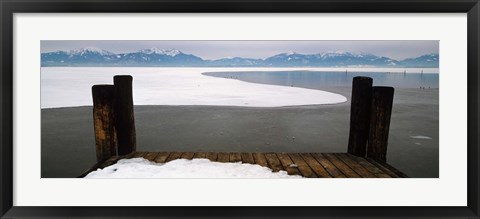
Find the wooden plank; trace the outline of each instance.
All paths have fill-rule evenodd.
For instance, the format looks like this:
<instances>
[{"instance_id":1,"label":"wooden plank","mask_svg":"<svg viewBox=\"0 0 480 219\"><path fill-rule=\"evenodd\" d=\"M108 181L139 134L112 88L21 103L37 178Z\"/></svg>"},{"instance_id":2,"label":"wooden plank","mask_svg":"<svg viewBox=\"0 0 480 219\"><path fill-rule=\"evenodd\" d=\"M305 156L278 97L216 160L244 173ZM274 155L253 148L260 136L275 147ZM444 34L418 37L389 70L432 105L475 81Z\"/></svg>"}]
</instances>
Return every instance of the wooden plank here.
<instances>
[{"instance_id":1,"label":"wooden plank","mask_svg":"<svg viewBox=\"0 0 480 219\"><path fill-rule=\"evenodd\" d=\"M287 172L290 175L301 175L301 174L297 167L286 153L276 153L276 154L280 161L283 167Z\"/></svg>"},{"instance_id":2,"label":"wooden plank","mask_svg":"<svg viewBox=\"0 0 480 219\"><path fill-rule=\"evenodd\" d=\"M323 167L320 163L308 153L304 153L300 154L303 159L315 173L316 175L321 177L324 178L330 178L332 177Z\"/></svg>"},{"instance_id":3,"label":"wooden plank","mask_svg":"<svg viewBox=\"0 0 480 219\"><path fill-rule=\"evenodd\" d=\"M206 158L206 152L196 152L193 158L196 159L194 158L199 159Z\"/></svg>"},{"instance_id":4,"label":"wooden plank","mask_svg":"<svg viewBox=\"0 0 480 219\"><path fill-rule=\"evenodd\" d=\"M229 162L230 157L229 153L225 153L221 152L217 154L219 155L218 156L217 161L220 162Z\"/></svg>"},{"instance_id":5,"label":"wooden plank","mask_svg":"<svg viewBox=\"0 0 480 219\"><path fill-rule=\"evenodd\" d=\"M342 161L332 154L324 153L325 154L321 154L326 158L340 170L346 177L351 178L361 178L361 176L359 175L347 165Z\"/></svg>"},{"instance_id":6,"label":"wooden plank","mask_svg":"<svg viewBox=\"0 0 480 219\"><path fill-rule=\"evenodd\" d=\"M135 153L136 152L131 152L133 153L130 153L126 155L122 155L121 158L122 159L129 159L133 157Z\"/></svg>"},{"instance_id":7,"label":"wooden plank","mask_svg":"<svg viewBox=\"0 0 480 219\"><path fill-rule=\"evenodd\" d=\"M115 156L113 157L112 157L107 160L101 164L98 168L102 169L106 167L110 166L116 163L120 158L119 156Z\"/></svg>"},{"instance_id":8,"label":"wooden plank","mask_svg":"<svg viewBox=\"0 0 480 219\"><path fill-rule=\"evenodd\" d=\"M150 161L154 161L156 157L158 154L158 152L149 152L143 157L146 159Z\"/></svg>"},{"instance_id":9,"label":"wooden plank","mask_svg":"<svg viewBox=\"0 0 480 219\"><path fill-rule=\"evenodd\" d=\"M282 165L281 162L276 155L277 154L271 153L266 153L265 156L266 159L270 168L274 171L272 172L277 172L281 170L284 170Z\"/></svg>"},{"instance_id":10,"label":"wooden plank","mask_svg":"<svg viewBox=\"0 0 480 219\"><path fill-rule=\"evenodd\" d=\"M174 160L179 159L181 158L182 152L171 152L166 161L167 162Z\"/></svg>"},{"instance_id":11,"label":"wooden plank","mask_svg":"<svg viewBox=\"0 0 480 219\"><path fill-rule=\"evenodd\" d=\"M387 163L378 163L381 165L390 170L396 174L403 178L409 178L409 176L392 166Z\"/></svg>"},{"instance_id":12,"label":"wooden plank","mask_svg":"<svg viewBox=\"0 0 480 219\"><path fill-rule=\"evenodd\" d=\"M194 157L203 158L207 158L213 161L224 162L236 162L241 161L244 163L256 164L270 168L274 171L286 170L289 175L302 175L306 177L348 177L352 178L367 177L395 178L400 177L409 177L386 163L380 163L372 159L359 157L345 153L324 154L318 153L303 153L299 154L295 153L250 153L244 152L240 153L192 152L144 152L140 151L121 156L113 156L103 162L98 162L78 177L83 177L100 168L102 169L112 165L122 159L136 158L140 157L160 163L164 163L178 158L191 159Z\"/></svg>"},{"instance_id":13,"label":"wooden plank","mask_svg":"<svg viewBox=\"0 0 480 219\"><path fill-rule=\"evenodd\" d=\"M137 158L142 157L143 158L146 154L146 152L140 152L136 151L138 152L134 152L132 158Z\"/></svg>"},{"instance_id":14,"label":"wooden plank","mask_svg":"<svg viewBox=\"0 0 480 219\"><path fill-rule=\"evenodd\" d=\"M119 159L117 160L124 159L130 159L134 157L132 156L134 156L136 152L132 152L132 153L125 155L119 156Z\"/></svg>"},{"instance_id":15,"label":"wooden plank","mask_svg":"<svg viewBox=\"0 0 480 219\"><path fill-rule=\"evenodd\" d=\"M345 154L339 153L334 154L334 156L336 156L346 164L350 167L363 178L377 178L376 175L369 171L357 162L355 161Z\"/></svg>"},{"instance_id":16,"label":"wooden plank","mask_svg":"<svg viewBox=\"0 0 480 219\"><path fill-rule=\"evenodd\" d=\"M217 161L218 154L215 152L207 152L206 157L208 159L211 161Z\"/></svg>"},{"instance_id":17,"label":"wooden plank","mask_svg":"<svg viewBox=\"0 0 480 219\"><path fill-rule=\"evenodd\" d=\"M355 156L350 154L346 154L346 156L350 157L352 159L356 162L363 166L365 168L379 178L391 178L391 176L385 173L380 169L366 160L365 158Z\"/></svg>"},{"instance_id":18,"label":"wooden plank","mask_svg":"<svg viewBox=\"0 0 480 219\"><path fill-rule=\"evenodd\" d=\"M158 163L165 163L170 154L169 152L159 152L157 156L154 161Z\"/></svg>"},{"instance_id":19,"label":"wooden plank","mask_svg":"<svg viewBox=\"0 0 480 219\"><path fill-rule=\"evenodd\" d=\"M189 160L193 159L194 155L194 153L192 152L184 152L183 154L182 152L181 158L184 159L189 159Z\"/></svg>"},{"instance_id":20,"label":"wooden plank","mask_svg":"<svg viewBox=\"0 0 480 219\"><path fill-rule=\"evenodd\" d=\"M269 167L268 164L268 163L266 159L264 154L262 153L252 153L252 155L256 164L257 164L264 167Z\"/></svg>"},{"instance_id":21,"label":"wooden plank","mask_svg":"<svg viewBox=\"0 0 480 219\"><path fill-rule=\"evenodd\" d=\"M241 154L237 152L233 152L231 153L230 154L230 162L234 163L235 162L240 162L242 161Z\"/></svg>"},{"instance_id":22,"label":"wooden plank","mask_svg":"<svg viewBox=\"0 0 480 219\"><path fill-rule=\"evenodd\" d=\"M132 152L132 153L125 155L119 156L119 159L117 160L124 159L129 159L133 158L133 157L135 154L135 152Z\"/></svg>"},{"instance_id":23,"label":"wooden plank","mask_svg":"<svg viewBox=\"0 0 480 219\"><path fill-rule=\"evenodd\" d=\"M391 166L386 163L380 163L372 159L368 158L365 159L386 173L394 178L409 178L407 175L402 172Z\"/></svg>"},{"instance_id":24,"label":"wooden plank","mask_svg":"<svg viewBox=\"0 0 480 219\"><path fill-rule=\"evenodd\" d=\"M314 157L331 176L335 178L346 178L345 174L344 174L332 163L325 157L322 154L318 153L311 153L312 157Z\"/></svg>"},{"instance_id":25,"label":"wooden plank","mask_svg":"<svg viewBox=\"0 0 480 219\"><path fill-rule=\"evenodd\" d=\"M318 176L314 173L314 172L303 159L299 154L294 153L290 153L288 154L292 161L297 165L299 170L303 176L309 178L314 178Z\"/></svg>"},{"instance_id":26,"label":"wooden plank","mask_svg":"<svg viewBox=\"0 0 480 219\"><path fill-rule=\"evenodd\" d=\"M372 159L366 158L367 161L373 165L380 169L385 173L393 178L401 178L400 176L396 174L392 171L378 163Z\"/></svg>"},{"instance_id":27,"label":"wooden plank","mask_svg":"<svg viewBox=\"0 0 480 219\"><path fill-rule=\"evenodd\" d=\"M255 163L254 160L253 155L250 153L241 153L242 161L244 163L254 164Z\"/></svg>"}]
</instances>

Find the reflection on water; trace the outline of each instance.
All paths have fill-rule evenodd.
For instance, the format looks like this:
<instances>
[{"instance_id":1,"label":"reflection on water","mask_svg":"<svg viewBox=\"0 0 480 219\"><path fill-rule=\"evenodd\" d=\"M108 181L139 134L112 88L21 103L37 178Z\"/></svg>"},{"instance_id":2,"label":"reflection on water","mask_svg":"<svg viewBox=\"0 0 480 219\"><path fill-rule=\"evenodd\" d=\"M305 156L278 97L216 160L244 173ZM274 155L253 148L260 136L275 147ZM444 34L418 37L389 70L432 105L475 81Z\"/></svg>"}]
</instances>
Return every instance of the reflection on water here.
<instances>
[{"instance_id":1,"label":"reflection on water","mask_svg":"<svg viewBox=\"0 0 480 219\"><path fill-rule=\"evenodd\" d=\"M249 82L268 84L272 84L288 86L301 87L316 89L323 87L351 87L353 77L360 76L364 76L371 77L375 86L391 86L397 88L438 88L439 84L439 74L407 73L369 72L350 72L306 71L253 71L251 72L216 72L202 73L205 75L217 77L236 79Z\"/></svg>"}]
</instances>

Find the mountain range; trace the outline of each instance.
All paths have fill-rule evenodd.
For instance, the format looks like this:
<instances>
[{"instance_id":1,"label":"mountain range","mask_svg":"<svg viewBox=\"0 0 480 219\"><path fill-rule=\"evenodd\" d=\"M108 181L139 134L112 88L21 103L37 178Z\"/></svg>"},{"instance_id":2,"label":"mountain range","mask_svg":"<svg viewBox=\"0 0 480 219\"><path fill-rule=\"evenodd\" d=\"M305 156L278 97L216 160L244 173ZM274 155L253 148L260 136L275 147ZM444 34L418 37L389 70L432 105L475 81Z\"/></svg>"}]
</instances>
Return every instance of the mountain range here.
<instances>
[{"instance_id":1,"label":"mountain range","mask_svg":"<svg viewBox=\"0 0 480 219\"><path fill-rule=\"evenodd\" d=\"M278 54L264 59L245 58L241 57L225 58L213 60L207 60L191 54L187 54L175 49L163 49L153 48L140 50L135 52L116 54L112 52L101 49L90 47L76 50L48 52L41 54L41 67L58 66L87 67L113 67L117 66L122 67L189 67L423 67L427 68L430 67L439 68L439 54L427 54L417 57L408 58L403 60L397 60L383 56L379 56L367 53L353 53L340 51L334 52L328 52L313 54L303 54L292 52Z\"/></svg>"}]
</instances>

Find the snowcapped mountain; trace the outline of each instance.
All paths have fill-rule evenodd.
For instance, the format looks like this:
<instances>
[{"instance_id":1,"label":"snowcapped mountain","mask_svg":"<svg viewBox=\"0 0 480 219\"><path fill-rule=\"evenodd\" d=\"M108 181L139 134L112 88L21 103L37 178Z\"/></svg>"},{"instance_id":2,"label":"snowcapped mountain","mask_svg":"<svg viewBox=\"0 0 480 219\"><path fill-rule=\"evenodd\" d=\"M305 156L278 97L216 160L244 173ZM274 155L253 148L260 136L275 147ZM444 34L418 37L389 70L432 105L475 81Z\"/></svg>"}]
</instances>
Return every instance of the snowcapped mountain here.
<instances>
[{"instance_id":1,"label":"snowcapped mountain","mask_svg":"<svg viewBox=\"0 0 480 219\"><path fill-rule=\"evenodd\" d=\"M117 64L121 66L197 66L203 64L204 60L196 56L189 54L182 53L181 51L172 49L166 50L154 48L149 49L141 50L140 51L131 53L126 53L117 55Z\"/></svg>"},{"instance_id":2,"label":"snowcapped mountain","mask_svg":"<svg viewBox=\"0 0 480 219\"><path fill-rule=\"evenodd\" d=\"M246 67L259 66L263 66L264 61L261 59L244 58L238 57L235 57L231 58L224 58L216 60L207 60L205 64L209 66L216 67L230 66L231 67Z\"/></svg>"},{"instance_id":3,"label":"snowcapped mountain","mask_svg":"<svg viewBox=\"0 0 480 219\"><path fill-rule=\"evenodd\" d=\"M359 66L370 66L393 67L398 65L398 61L385 57L381 57L370 54L363 53L361 54L356 54L340 51L335 52L328 52L315 54L311 54L285 53L279 54L265 59L266 66L283 66L287 67L296 66L327 67L332 67Z\"/></svg>"},{"instance_id":4,"label":"snowcapped mountain","mask_svg":"<svg viewBox=\"0 0 480 219\"><path fill-rule=\"evenodd\" d=\"M173 57L177 55L182 54L179 50L169 49L159 49L155 47L153 47L149 49L140 50L140 53L149 54L165 55Z\"/></svg>"},{"instance_id":5,"label":"snowcapped mountain","mask_svg":"<svg viewBox=\"0 0 480 219\"><path fill-rule=\"evenodd\" d=\"M92 55L96 54L105 56L114 55L114 53L101 49L93 47L86 47L86 48L74 50L68 51L67 52L70 56L74 56L76 55L81 56Z\"/></svg>"},{"instance_id":6,"label":"snowcapped mountain","mask_svg":"<svg viewBox=\"0 0 480 219\"><path fill-rule=\"evenodd\" d=\"M437 54L428 54L418 57L405 59L401 61L400 60L401 65L415 67L439 67L439 55Z\"/></svg>"},{"instance_id":7,"label":"snowcapped mountain","mask_svg":"<svg viewBox=\"0 0 480 219\"><path fill-rule=\"evenodd\" d=\"M111 52L97 48L93 48L89 47L89 48L67 51L59 51L47 53L42 53L41 58L42 66L71 66L87 64L95 66L98 66L107 64L111 64L115 58L115 54Z\"/></svg>"},{"instance_id":8,"label":"snowcapped mountain","mask_svg":"<svg viewBox=\"0 0 480 219\"><path fill-rule=\"evenodd\" d=\"M172 49L161 49L155 48L145 49L134 52L117 54L101 49L89 47L81 49L68 51L59 51L44 53L41 54L41 63L43 67L52 66L133 66L151 67L154 66L187 67L274 67L438 67L438 62L439 58L438 54L429 54L414 58L411 58L399 61L389 58L366 53L361 53L357 54L343 51L328 52L313 54L302 54L294 52L282 53L264 59L242 58L244 57L225 58L214 60L205 60L197 56L190 54L186 54L178 50Z\"/></svg>"},{"instance_id":9,"label":"snowcapped mountain","mask_svg":"<svg viewBox=\"0 0 480 219\"><path fill-rule=\"evenodd\" d=\"M42 66L195 66L202 65L204 61L199 57L192 55L183 53L178 50L169 49L169 50L154 48L146 49L130 53L117 54L104 50L96 48L84 48L84 49L65 51L60 51L45 53L41 53L41 58Z\"/></svg>"}]
</instances>

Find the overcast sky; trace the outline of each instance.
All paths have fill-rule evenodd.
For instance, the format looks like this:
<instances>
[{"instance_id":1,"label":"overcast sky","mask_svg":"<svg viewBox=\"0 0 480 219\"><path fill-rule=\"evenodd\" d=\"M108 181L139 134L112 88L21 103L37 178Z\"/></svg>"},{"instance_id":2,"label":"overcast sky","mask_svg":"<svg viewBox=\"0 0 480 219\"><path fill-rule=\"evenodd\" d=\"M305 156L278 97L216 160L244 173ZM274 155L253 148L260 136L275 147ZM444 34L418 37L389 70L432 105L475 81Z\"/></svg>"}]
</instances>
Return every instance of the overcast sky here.
<instances>
[{"instance_id":1,"label":"overcast sky","mask_svg":"<svg viewBox=\"0 0 480 219\"><path fill-rule=\"evenodd\" d=\"M131 52L154 47L161 49L176 49L188 54L192 54L200 57L204 59L216 59L230 57L259 58L266 58L277 54L291 51L304 54L312 54L331 51L343 51L355 53L371 53L380 56L384 56L399 60L407 58L416 57L426 54L433 53L439 53L439 41L119 41L115 40L109 41L85 41L41 41L41 53L62 50L66 50L79 49L87 47L94 47L110 51L114 53L122 53Z\"/></svg>"}]
</instances>

